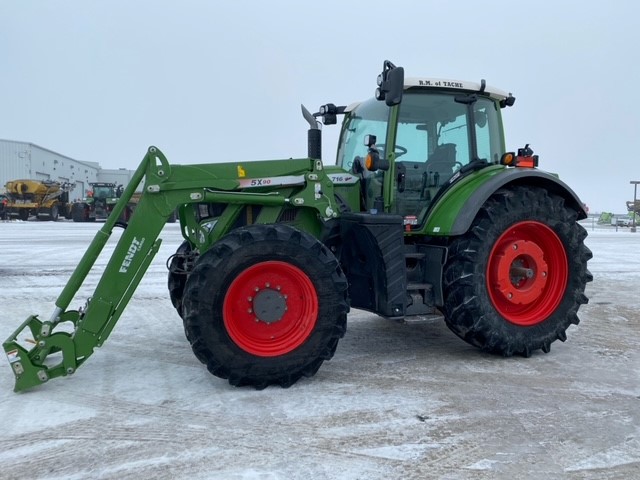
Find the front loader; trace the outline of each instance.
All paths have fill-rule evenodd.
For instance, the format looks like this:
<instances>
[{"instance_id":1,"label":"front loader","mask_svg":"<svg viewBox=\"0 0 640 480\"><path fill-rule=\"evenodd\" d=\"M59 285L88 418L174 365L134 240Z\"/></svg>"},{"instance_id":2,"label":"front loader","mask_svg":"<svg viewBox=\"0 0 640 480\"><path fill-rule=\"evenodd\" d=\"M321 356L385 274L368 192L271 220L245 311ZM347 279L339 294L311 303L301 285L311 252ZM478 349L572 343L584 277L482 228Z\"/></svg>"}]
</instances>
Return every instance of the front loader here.
<instances>
[{"instance_id":1,"label":"front loader","mask_svg":"<svg viewBox=\"0 0 640 480\"><path fill-rule=\"evenodd\" d=\"M576 221L587 216L577 195L557 177L538 169L538 158L527 145L514 153L505 150L501 110L514 104L514 97L484 84L424 78L405 79L403 69L385 61L375 98L348 106L324 105L313 115L303 107L303 115L310 125L308 158L271 161L188 165L171 165L159 149L151 147L58 298L53 313L46 321L31 315L3 344L16 379L15 391L27 389L56 377L72 374L107 339L160 246L160 234L166 221L177 208L184 241L167 263L169 295L184 324L186 336L197 358L215 375L235 384L262 388L273 384L288 387L303 376L312 376L333 354L346 329L349 307L367 310L391 319L441 314L449 328L462 339L492 354L529 356L538 349L548 353L552 341L566 339L567 328L578 323L577 311L586 301L585 286L592 278L586 267L591 253L583 243L587 233ZM140 183L144 191L89 301L76 311L68 308ZM337 124L337 115L344 115L335 166L322 164L320 125Z\"/></svg>"}]
</instances>

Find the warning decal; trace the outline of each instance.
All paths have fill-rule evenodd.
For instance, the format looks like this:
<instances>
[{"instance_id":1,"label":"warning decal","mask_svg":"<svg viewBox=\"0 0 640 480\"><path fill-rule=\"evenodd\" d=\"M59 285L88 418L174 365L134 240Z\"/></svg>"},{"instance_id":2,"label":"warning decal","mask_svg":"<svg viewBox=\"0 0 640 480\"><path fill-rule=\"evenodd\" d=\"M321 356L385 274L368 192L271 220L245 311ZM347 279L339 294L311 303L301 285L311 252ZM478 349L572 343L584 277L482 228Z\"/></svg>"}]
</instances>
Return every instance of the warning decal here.
<instances>
[{"instance_id":1,"label":"warning decal","mask_svg":"<svg viewBox=\"0 0 640 480\"><path fill-rule=\"evenodd\" d=\"M19 360L19 351L16 349L13 350L5 352L7 356L10 363L11 363L15 362Z\"/></svg>"}]
</instances>

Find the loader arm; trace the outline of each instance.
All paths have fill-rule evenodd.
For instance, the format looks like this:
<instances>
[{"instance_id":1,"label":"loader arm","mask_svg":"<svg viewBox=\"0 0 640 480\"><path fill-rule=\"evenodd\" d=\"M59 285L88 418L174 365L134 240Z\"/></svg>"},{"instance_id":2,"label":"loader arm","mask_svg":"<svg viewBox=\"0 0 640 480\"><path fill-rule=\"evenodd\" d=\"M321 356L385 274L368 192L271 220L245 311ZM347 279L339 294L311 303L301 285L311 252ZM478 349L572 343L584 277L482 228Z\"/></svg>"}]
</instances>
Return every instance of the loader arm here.
<instances>
[{"instance_id":1,"label":"loader arm","mask_svg":"<svg viewBox=\"0 0 640 480\"><path fill-rule=\"evenodd\" d=\"M56 307L48 320L40 320L36 314L31 316L2 344L15 376L15 392L39 385L53 378L72 374L109 336L160 247L161 241L158 237L169 217L177 208L203 202L234 204L245 203L267 206L287 205L290 201L287 195L276 191L240 190L247 182L228 175L232 164L192 165L170 165L164 155L155 147L151 146L110 215L95 236L55 303ZM327 218L335 215L336 207L332 200L331 182L324 173L321 162L309 158L279 162L282 171L288 169L297 175L279 178L294 178L299 186L296 196L297 203L310 205L314 201L320 217ZM144 191L92 295L83 309L68 310L69 305L87 277L138 186L144 179ZM199 235L196 222L180 219L184 235ZM318 201L318 186L321 182L324 196Z\"/></svg>"}]
</instances>

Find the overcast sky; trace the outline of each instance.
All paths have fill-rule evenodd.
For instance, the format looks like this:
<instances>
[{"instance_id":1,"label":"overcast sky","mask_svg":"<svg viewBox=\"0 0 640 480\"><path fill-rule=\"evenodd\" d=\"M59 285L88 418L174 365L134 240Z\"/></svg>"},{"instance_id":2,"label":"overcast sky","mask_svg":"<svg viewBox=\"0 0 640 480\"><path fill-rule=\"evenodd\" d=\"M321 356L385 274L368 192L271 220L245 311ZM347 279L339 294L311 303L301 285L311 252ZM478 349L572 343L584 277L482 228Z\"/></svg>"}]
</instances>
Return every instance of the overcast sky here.
<instances>
[{"instance_id":1,"label":"overcast sky","mask_svg":"<svg viewBox=\"0 0 640 480\"><path fill-rule=\"evenodd\" d=\"M513 93L517 100L514 107L504 111L507 147L511 151L529 142L540 158L540 168L558 173L594 211L625 212L625 201L634 198L630 180L640 180L640 110L634 89L640 85L640 4L635 0L537 2L441 0L348 1L342 0L303 1L108 0L2 0L0 4L0 138L34 143L79 160L99 162L104 168L135 168L151 143L162 149L173 164L306 157L306 123L299 112L301 102L314 112L323 103L347 104L373 96L376 77L385 58L405 68L406 75L480 81ZM324 162L334 163L338 127L325 127Z\"/></svg>"}]
</instances>

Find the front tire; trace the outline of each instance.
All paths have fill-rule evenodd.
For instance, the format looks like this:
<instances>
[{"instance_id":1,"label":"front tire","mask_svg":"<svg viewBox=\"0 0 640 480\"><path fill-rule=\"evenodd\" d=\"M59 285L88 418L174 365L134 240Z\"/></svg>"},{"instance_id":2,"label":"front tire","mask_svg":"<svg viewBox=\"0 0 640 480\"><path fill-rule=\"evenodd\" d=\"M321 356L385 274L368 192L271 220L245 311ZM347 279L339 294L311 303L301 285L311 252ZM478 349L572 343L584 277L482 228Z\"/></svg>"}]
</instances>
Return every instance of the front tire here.
<instances>
[{"instance_id":1,"label":"front tire","mask_svg":"<svg viewBox=\"0 0 640 480\"><path fill-rule=\"evenodd\" d=\"M49 220L52 221L58 221L59 215L59 210L57 205L55 205L51 207L49 213Z\"/></svg>"},{"instance_id":2,"label":"front tire","mask_svg":"<svg viewBox=\"0 0 640 480\"><path fill-rule=\"evenodd\" d=\"M87 214L88 209L88 205L84 203L74 203L71 208L71 215L74 222L84 222L88 221Z\"/></svg>"},{"instance_id":3,"label":"front tire","mask_svg":"<svg viewBox=\"0 0 640 480\"><path fill-rule=\"evenodd\" d=\"M314 375L324 361L332 358L339 340L345 333L348 308L347 281L331 251L309 234L284 225L253 225L234 230L201 255L187 280L183 300L183 316L187 337L197 358L206 365L210 372L236 386L250 385L260 389L272 384L288 387L302 377Z\"/></svg>"},{"instance_id":4,"label":"front tire","mask_svg":"<svg viewBox=\"0 0 640 480\"><path fill-rule=\"evenodd\" d=\"M516 354L527 356L539 348L548 353L552 341L566 339L566 330L570 325L580 323L577 314L580 305L589 302L584 293L586 283L593 280L586 263L593 256L584 243L587 233L577 222L577 212L565 205L563 199L540 188L515 187L498 191L483 205L468 232L452 241L444 274L445 305L443 309L448 327L462 339L488 352L509 356Z\"/></svg>"}]
</instances>

